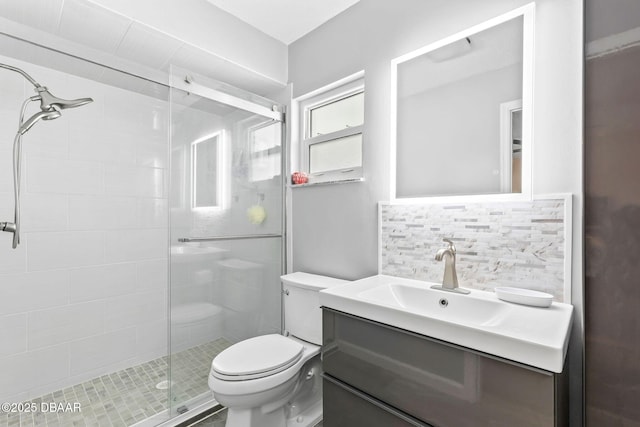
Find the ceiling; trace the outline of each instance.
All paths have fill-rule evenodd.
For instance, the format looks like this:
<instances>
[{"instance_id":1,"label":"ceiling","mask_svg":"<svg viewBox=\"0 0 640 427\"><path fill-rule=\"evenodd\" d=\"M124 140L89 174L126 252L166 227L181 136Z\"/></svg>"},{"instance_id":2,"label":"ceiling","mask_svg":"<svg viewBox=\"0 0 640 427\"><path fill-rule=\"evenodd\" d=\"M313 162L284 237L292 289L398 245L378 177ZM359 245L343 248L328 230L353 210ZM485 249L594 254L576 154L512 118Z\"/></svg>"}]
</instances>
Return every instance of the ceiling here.
<instances>
[{"instance_id":1,"label":"ceiling","mask_svg":"<svg viewBox=\"0 0 640 427\"><path fill-rule=\"evenodd\" d=\"M268 0L206 0L210 3L224 10L263 32L288 45L358 2L360 0Z\"/></svg>"},{"instance_id":2,"label":"ceiling","mask_svg":"<svg viewBox=\"0 0 640 427\"><path fill-rule=\"evenodd\" d=\"M210 77L260 95L268 94L281 89L285 86L286 73L281 73L279 69L256 72L251 66L218 53L216 45L211 44L212 30L223 31L211 18L220 14L220 10L213 7L205 0L190 1L190 10L183 11L191 19L195 13L202 19L213 23L210 28L202 25L195 25L187 19L177 19L175 15L182 10L174 0L164 0L164 8L153 9L149 7L152 2L159 6L160 0L0 0L0 22L1 32L10 34L35 44L90 60L96 63L109 65L158 82L165 82L171 66L177 66L194 74ZM4 55L73 73L68 67L68 56L48 55L41 49L26 49L24 43L17 43L9 37L0 37L0 46ZM269 48L276 44L286 52L286 47L274 41L260 46ZM259 31L254 31L261 36L248 39L247 44L264 37ZM83 76L95 79L97 71L91 70L92 74ZM69 63L81 68L76 60ZM145 20L155 18L151 25ZM272 50L265 50L268 55Z\"/></svg>"}]
</instances>

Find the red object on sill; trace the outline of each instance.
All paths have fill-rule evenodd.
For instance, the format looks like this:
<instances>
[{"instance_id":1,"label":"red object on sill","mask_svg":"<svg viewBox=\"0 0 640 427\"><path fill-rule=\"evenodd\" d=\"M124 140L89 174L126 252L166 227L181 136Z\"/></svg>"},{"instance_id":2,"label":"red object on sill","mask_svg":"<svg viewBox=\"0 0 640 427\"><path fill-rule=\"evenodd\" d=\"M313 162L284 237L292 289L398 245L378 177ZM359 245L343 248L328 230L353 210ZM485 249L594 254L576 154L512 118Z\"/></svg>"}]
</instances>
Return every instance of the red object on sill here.
<instances>
[{"instance_id":1,"label":"red object on sill","mask_svg":"<svg viewBox=\"0 0 640 427\"><path fill-rule=\"evenodd\" d=\"M294 184L301 184L308 183L308 176L306 173L302 172L294 172L291 177L293 185Z\"/></svg>"}]
</instances>

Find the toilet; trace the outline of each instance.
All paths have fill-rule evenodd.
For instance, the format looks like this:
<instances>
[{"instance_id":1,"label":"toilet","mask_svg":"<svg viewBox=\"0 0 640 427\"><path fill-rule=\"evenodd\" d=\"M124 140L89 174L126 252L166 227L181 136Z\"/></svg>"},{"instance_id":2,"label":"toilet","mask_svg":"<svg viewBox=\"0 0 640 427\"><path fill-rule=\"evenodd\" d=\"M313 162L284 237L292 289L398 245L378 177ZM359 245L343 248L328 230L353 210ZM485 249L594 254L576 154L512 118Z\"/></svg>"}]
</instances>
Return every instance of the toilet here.
<instances>
[{"instance_id":1,"label":"toilet","mask_svg":"<svg viewBox=\"0 0 640 427\"><path fill-rule=\"evenodd\" d=\"M322 316L319 300L319 290L347 283L347 281L300 272L281 276L283 292L284 335L274 334L253 337L230 346L214 358L208 383L217 401L228 408L226 427L312 427L322 419L322 404L320 348L322 341Z\"/></svg>"}]
</instances>

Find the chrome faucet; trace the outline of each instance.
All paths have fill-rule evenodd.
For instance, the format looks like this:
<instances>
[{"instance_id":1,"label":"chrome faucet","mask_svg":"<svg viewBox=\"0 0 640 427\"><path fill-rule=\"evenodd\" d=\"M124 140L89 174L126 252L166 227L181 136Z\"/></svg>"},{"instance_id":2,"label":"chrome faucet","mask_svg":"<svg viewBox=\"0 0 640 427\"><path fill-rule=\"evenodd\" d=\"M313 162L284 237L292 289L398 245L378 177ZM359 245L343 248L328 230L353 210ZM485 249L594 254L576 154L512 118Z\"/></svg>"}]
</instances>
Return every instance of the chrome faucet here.
<instances>
[{"instance_id":1,"label":"chrome faucet","mask_svg":"<svg viewBox=\"0 0 640 427\"><path fill-rule=\"evenodd\" d=\"M434 285L430 288L465 294L469 294L471 292L463 288L459 288L455 264L456 250L455 246L451 240L445 238L442 240L448 244L448 248L439 249L434 258L438 261L442 261L444 258L445 264L445 270L442 285Z\"/></svg>"}]
</instances>

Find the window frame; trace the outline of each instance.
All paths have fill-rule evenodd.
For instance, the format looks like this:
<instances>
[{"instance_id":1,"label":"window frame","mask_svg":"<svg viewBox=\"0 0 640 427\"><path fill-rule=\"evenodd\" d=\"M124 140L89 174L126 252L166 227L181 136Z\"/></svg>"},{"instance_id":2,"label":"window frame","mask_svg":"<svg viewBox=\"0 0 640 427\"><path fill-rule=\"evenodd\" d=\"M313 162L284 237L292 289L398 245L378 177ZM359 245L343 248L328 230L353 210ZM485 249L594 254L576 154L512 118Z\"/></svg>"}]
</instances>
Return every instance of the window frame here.
<instances>
[{"instance_id":1,"label":"window frame","mask_svg":"<svg viewBox=\"0 0 640 427\"><path fill-rule=\"evenodd\" d=\"M320 183L359 180L363 179L363 170L365 145L364 130L364 118L362 125L350 127L314 137L310 136L311 128L311 111L361 93L366 97L364 78L365 73L361 72L313 92L299 101L300 127L300 169L309 175L309 183ZM361 166L337 169L310 174L310 150L313 145L326 142L338 140L347 137L361 135Z\"/></svg>"}]
</instances>

